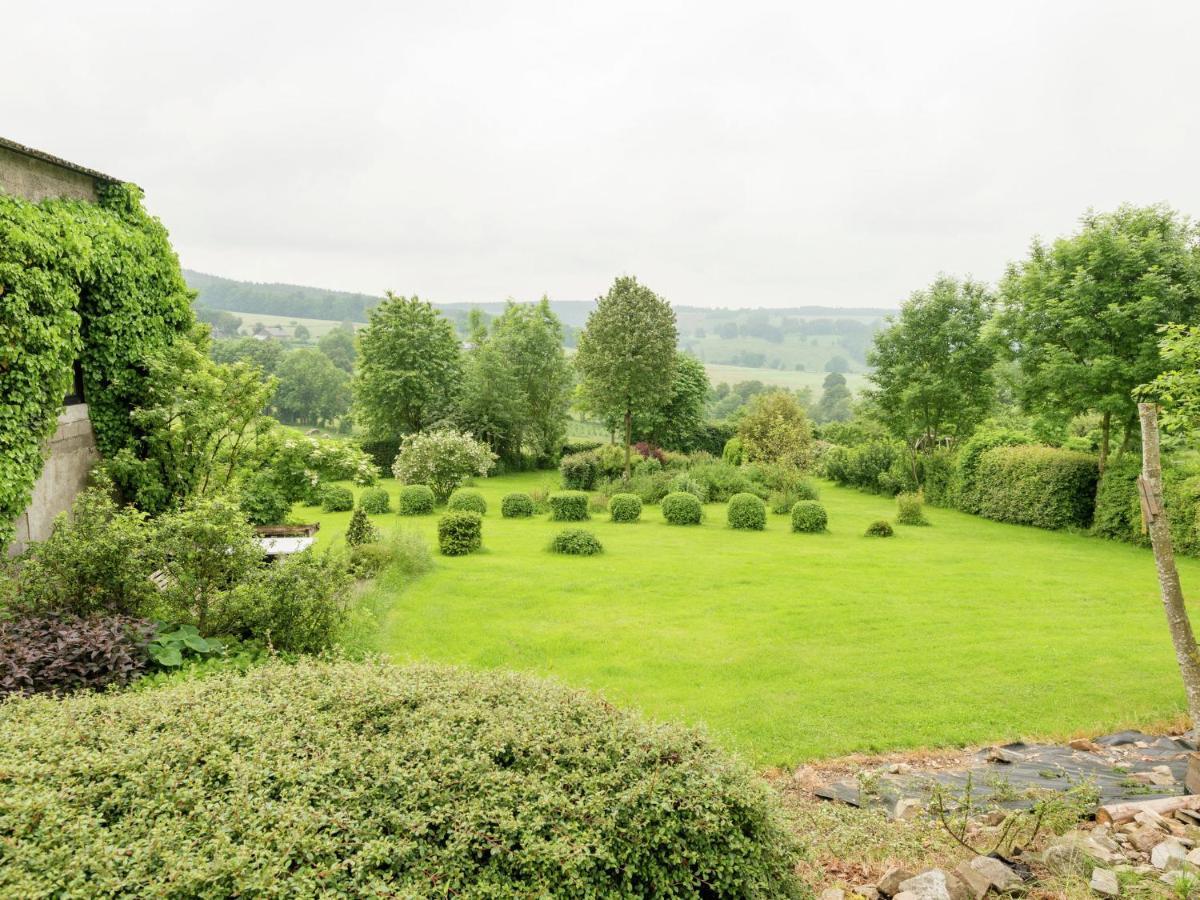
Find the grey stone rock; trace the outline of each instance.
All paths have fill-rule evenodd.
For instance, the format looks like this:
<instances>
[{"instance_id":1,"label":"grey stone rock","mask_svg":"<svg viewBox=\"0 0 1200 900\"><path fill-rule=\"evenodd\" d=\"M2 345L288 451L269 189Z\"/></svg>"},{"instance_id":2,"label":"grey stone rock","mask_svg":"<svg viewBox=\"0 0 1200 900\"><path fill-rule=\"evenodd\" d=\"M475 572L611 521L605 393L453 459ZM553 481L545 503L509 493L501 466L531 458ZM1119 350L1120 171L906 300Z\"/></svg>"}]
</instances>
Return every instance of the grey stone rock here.
<instances>
[{"instance_id":1,"label":"grey stone rock","mask_svg":"<svg viewBox=\"0 0 1200 900\"><path fill-rule=\"evenodd\" d=\"M891 898L901 891L900 884L916 875L912 871L902 867L891 867L878 882L876 886L880 893Z\"/></svg>"},{"instance_id":2,"label":"grey stone rock","mask_svg":"<svg viewBox=\"0 0 1200 900\"><path fill-rule=\"evenodd\" d=\"M970 860L967 864L971 869L983 875L996 890L1002 893L1018 889L1024 884L1022 878L1011 868L995 858L980 855Z\"/></svg>"},{"instance_id":3,"label":"grey stone rock","mask_svg":"<svg viewBox=\"0 0 1200 900\"><path fill-rule=\"evenodd\" d=\"M1086 855L1079 845L1072 841L1064 841L1049 846L1042 855L1042 863L1051 873L1061 876L1086 876L1090 865Z\"/></svg>"},{"instance_id":4,"label":"grey stone rock","mask_svg":"<svg viewBox=\"0 0 1200 900\"><path fill-rule=\"evenodd\" d=\"M1151 852L1150 862L1157 869L1167 871L1176 869L1181 867L1186 859L1187 850L1176 838L1168 838L1155 845Z\"/></svg>"},{"instance_id":5,"label":"grey stone rock","mask_svg":"<svg viewBox=\"0 0 1200 900\"><path fill-rule=\"evenodd\" d=\"M881 894L876 885L870 884L857 886L853 890L854 894L862 897L866 900L879 900Z\"/></svg>"},{"instance_id":6,"label":"grey stone rock","mask_svg":"<svg viewBox=\"0 0 1200 900\"><path fill-rule=\"evenodd\" d=\"M982 900L992 888L991 882L986 875L971 867L969 862L965 861L956 866L955 873L966 888L973 900Z\"/></svg>"},{"instance_id":7,"label":"grey stone rock","mask_svg":"<svg viewBox=\"0 0 1200 900\"><path fill-rule=\"evenodd\" d=\"M1098 867L1093 870L1090 882L1091 889L1096 893L1104 897L1115 898L1120 894L1119 882L1115 871Z\"/></svg>"},{"instance_id":8,"label":"grey stone rock","mask_svg":"<svg viewBox=\"0 0 1200 900\"><path fill-rule=\"evenodd\" d=\"M820 895L820 900L845 900L845 893L843 890L836 888L829 888L822 891Z\"/></svg>"},{"instance_id":9,"label":"grey stone rock","mask_svg":"<svg viewBox=\"0 0 1200 900\"><path fill-rule=\"evenodd\" d=\"M970 900L969 891L957 877L940 869L931 869L905 881L900 886L902 892L912 894L918 900Z\"/></svg>"}]
</instances>

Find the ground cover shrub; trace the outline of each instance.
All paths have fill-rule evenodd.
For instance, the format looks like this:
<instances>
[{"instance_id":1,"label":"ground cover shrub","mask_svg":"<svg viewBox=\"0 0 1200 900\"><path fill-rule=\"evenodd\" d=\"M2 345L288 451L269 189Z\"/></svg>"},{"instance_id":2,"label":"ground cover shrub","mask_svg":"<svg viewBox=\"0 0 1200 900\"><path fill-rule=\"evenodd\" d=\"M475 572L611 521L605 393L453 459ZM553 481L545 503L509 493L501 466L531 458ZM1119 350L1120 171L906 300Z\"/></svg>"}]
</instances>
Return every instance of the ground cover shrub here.
<instances>
[{"instance_id":1,"label":"ground cover shrub","mask_svg":"<svg viewBox=\"0 0 1200 900\"><path fill-rule=\"evenodd\" d=\"M438 502L445 502L454 490L473 476L485 477L494 465L497 456L484 444L468 433L447 429L411 433L403 438L398 455L392 467L396 478L405 483L424 484L429 486Z\"/></svg>"},{"instance_id":2,"label":"ground cover shrub","mask_svg":"<svg viewBox=\"0 0 1200 900\"><path fill-rule=\"evenodd\" d=\"M163 669L177 670L183 667L186 663L215 658L224 650L224 642L218 638L201 636L195 625L184 624L173 628L168 627L158 628L152 639L145 647L145 652L152 661Z\"/></svg>"},{"instance_id":3,"label":"ground cover shrub","mask_svg":"<svg viewBox=\"0 0 1200 900\"><path fill-rule=\"evenodd\" d=\"M673 477L671 473L660 469L656 471L642 466L636 468L628 482L619 477L607 479L596 486L604 493L611 495L618 493L632 493L638 496L645 505L658 504L670 491L670 484Z\"/></svg>"},{"instance_id":4,"label":"ground cover shrub","mask_svg":"<svg viewBox=\"0 0 1200 900\"><path fill-rule=\"evenodd\" d=\"M730 759L691 728L653 725L588 693L512 673L303 660L171 682L156 690L0 703L0 770L6 771L6 864L0 877L4 893L24 897L70 894L170 896L522 896L799 897L796 844L768 787L746 766Z\"/></svg>"},{"instance_id":5,"label":"ground cover shrub","mask_svg":"<svg viewBox=\"0 0 1200 900\"><path fill-rule=\"evenodd\" d=\"M584 529L572 528L560 531L552 540L550 548L553 552L568 555L575 555L588 556L602 553L603 547L594 534Z\"/></svg>"},{"instance_id":6,"label":"ground cover shrub","mask_svg":"<svg viewBox=\"0 0 1200 900\"><path fill-rule=\"evenodd\" d=\"M640 518L642 510L642 501L636 494L624 493L619 493L612 496L609 501L608 508L612 522L628 523L637 522Z\"/></svg>"},{"instance_id":7,"label":"ground cover shrub","mask_svg":"<svg viewBox=\"0 0 1200 900\"><path fill-rule=\"evenodd\" d=\"M823 505L814 500L800 500L793 507L791 511L791 528L793 532L810 533L816 533L825 531L827 526L827 514Z\"/></svg>"},{"instance_id":8,"label":"ground cover shrub","mask_svg":"<svg viewBox=\"0 0 1200 900\"><path fill-rule=\"evenodd\" d=\"M0 695L46 693L61 694L84 689L98 690L111 685L126 685L145 671L149 663L146 647L157 629L153 622L131 616L93 614L84 616L53 612L21 615L15 618L0 618Z\"/></svg>"},{"instance_id":9,"label":"ground cover shrub","mask_svg":"<svg viewBox=\"0 0 1200 900\"><path fill-rule=\"evenodd\" d=\"M667 495L662 501L662 510L664 518L669 524L678 525L693 525L701 523L703 509L699 499L692 494L683 492L675 492Z\"/></svg>"},{"instance_id":10,"label":"ground cover shrub","mask_svg":"<svg viewBox=\"0 0 1200 900\"><path fill-rule=\"evenodd\" d=\"M350 511L354 505L354 498L353 493L349 488L338 485L327 485L322 489L320 497L321 507L326 512Z\"/></svg>"},{"instance_id":11,"label":"ground cover shrub","mask_svg":"<svg viewBox=\"0 0 1200 900\"><path fill-rule=\"evenodd\" d=\"M766 505L756 494L742 493L736 495L730 499L727 509L727 521L731 528L742 530L764 530L766 522Z\"/></svg>"},{"instance_id":12,"label":"ground cover shrub","mask_svg":"<svg viewBox=\"0 0 1200 900\"><path fill-rule=\"evenodd\" d=\"M515 492L505 495L501 502L501 514L503 518L526 518L534 515L535 509L534 501L528 493L520 492Z\"/></svg>"},{"instance_id":13,"label":"ground cover shrub","mask_svg":"<svg viewBox=\"0 0 1200 900\"><path fill-rule=\"evenodd\" d=\"M562 491L551 494L548 499L551 511L551 519L555 521L581 521L589 518L589 499L587 493L580 491Z\"/></svg>"},{"instance_id":14,"label":"ground cover shrub","mask_svg":"<svg viewBox=\"0 0 1200 900\"><path fill-rule=\"evenodd\" d=\"M921 495L913 493L902 493L897 495L897 501L898 511L896 520L898 524L914 526L926 526L930 524L923 512L923 500Z\"/></svg>"},{"instance_id":15,"label":"ground cover shrub","mask_svg":"<svg viewBox=\"0 0 1200 900\"><path fill-rule=\"evenodd\" d=\"M589 491L594 487L599 471L597 452L588 451L565 456L561 459L559 467L563 489Z\"/></svg>"},{"instance_id":16,"label":"ground cover shrub","mask_svg":"<svg viewBox=\"0 0 1200 900\"><path fill-rule=\"evenodd\" d=\"M707 501L708 491L706 484L696 478L688 472L681 472L671 478L667 485L668 493L683 492L693 494L703 503Z\"/></svg>"},{"instance_id":17,"label":"ground cover shrub","mask_svg":"<svg viewBox=\"0 0 1200 900\"><path fill-rule=\"evenodd\" d=\"M1095 505L1098 470L1097 459L1092 455L1037 445L995 446L979 456L973 496L976 500L978 514L994 520L1053 529L1090 526Z\"/></svg>"},{"instance_id":18,"label":"ground cover shrub","mask_svg":"<svg viewBox=\"0 0 1200 900\"><path fill-rule=\"evenodd\" d=\"M359 498L359 507L368 514L377 515L390 513L390 498L386 489L381 487L368 487L361 492Z\"/></svg>"},{"instance_id":19,"label":"ground cover shrub","mask_svg":"<svg viewBox=\"0 0 1200 900\"><path fill-rule=\"evenodd\" d=\"M885 520L879 520L870 524L865 532L865 536L874 537L891 537L894 533L891 525Z\"/></svg>"},{"instance_id":20,"label":"ground cover shrub","mask_svg":"<svg viewBox=\"0 0 1200 900\"><path fill-rule=\"evenodd\" d=\"M424 515L432 512L435 505L436 499L432 490L429 486L422 484L409 484L401 488L398 501L398 511L400 515Z\"/></svg>"},{"instance_id":21,"label":"ground cover shrub","mask_svg":"<svg viewBox=\"0 0 1200 900\"><path fill-rule=\"evenodd\" d=\"M365 510L361 506L354 510L347 528L345 539L348 546L355 547L373 543L378 540L378 532L370 522Z\"/></svg>"},{"instance_id":22,"label":"ground cover shrub","mask_svg":"<svg viewBox=\"0 0 1200 900\"><path fill-rule=\"evenodd\" d=\"M487 511L487 503L482 493L475 489L467 488L458 488L450 496L447 502L447 509L455 511L468 511L475 512L481 515L485 515Z\"/></svg>"},{"instance_id":23,"label":"ground cover shrub","mask_svg":"<svg viewBox=\"0 0 1200 900\"><path fill-rule=\"evenodd\" d=\"M443 555L452 556L465 555L481 548L482 518L477 512L463 511L451 511L443 515L438 522L439 549Z\"/></svg>"}]
</instances>

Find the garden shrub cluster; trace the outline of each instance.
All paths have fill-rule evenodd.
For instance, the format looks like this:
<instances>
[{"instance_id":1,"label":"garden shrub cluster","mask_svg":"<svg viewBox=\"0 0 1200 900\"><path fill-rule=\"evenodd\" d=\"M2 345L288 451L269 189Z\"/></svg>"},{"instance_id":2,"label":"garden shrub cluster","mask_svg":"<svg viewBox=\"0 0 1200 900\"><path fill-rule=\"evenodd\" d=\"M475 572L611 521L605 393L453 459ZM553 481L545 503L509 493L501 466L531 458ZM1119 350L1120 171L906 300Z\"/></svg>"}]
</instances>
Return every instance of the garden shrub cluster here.
<instances>
[{"instance_id":1,"label":"garden shrub cluster","mask_svg":"<svg viewBox=\"0 0 1200 900\"><path fill-rule=\"evenodd\" d=\"M827 514L823 505L814 500L801 500L794 505L791 511L791 527L793 532L810 533L816 533L825 531L827 526Z\"/></svg>"},{"instance_id":2,"label":"garden shrub cluster","mask_svg":"<svg viewBox=\"0 0 1200 900\"><path fill-rule=\"evenodd\" d=\"M482 518L479 513L470 511L451 511L444 514L438 521L439 550L443 555L452 556L466 555L479 549L482 544Z\"/></svg>"},{"instance_id":3,"label":"garden shrub cluster","mask_svg":"<svg viewBox=\"0 0 1200 900\"><path fill-rule=\"evenodd\" d=\"M551 494L548 498L551 512L551 519L555 521L581 521L589 518L589 498L586 492L574 490L568 490Z\"/></svg>"},{"instance_id":4,"label":"garden shrub cluster","mask_svg":"<svg viewBox=\"0 0 1200 900\"><path fill-rule=\"evenodd\" d=\"M390 498L386 489L381 487L367 487L359 494L359 507L365 512L372 515L378 515L390 512Z\"/></svg>"},{"instance_id":5,"label":"garden shrub cluster","mask_svg":"<svg viewBox=\"0 0 1200 900\"><path fill-rule=\"evenodd\" d=\"M766 523L766 506L763 500L755 494L747 493L741 493L733 496L730 500L727 507L727 521L731 528L742 530L764 530Z\"/></svg>"},{"instance_id":6,"label":"garden shrub cluster","mask_svg":"<svg viewBox=\"0 0 1200 900\"><path fill-rule=\"evenodd\" d=\"M481 515L485 515L487 511L487 503L482 493L476 489L470 488L457 488L450 496L447 502L447 509L454 511L466 511L475 512Z\"/></svg>"},{"instance_id":7,"label":"garden shrub cluster","mask_svg":"<svg viewBox=\"0 0 1200 900\"><path fill-rule=\"evenodd\" d=\"M628 493L619 493L614 495L609 499L608 508L612 522L627 523L637 522L640 518L643 505L641 500L637 495Z\"/></svg>"},{"instance_id":8,"label":"garden shrub cluster","mask_svg":"<svg viewBox=\"0 0 1200 900\"><path fill-rule=\"evenodd\" d=\"M572 528L560 531L552 540L550 549L558 554L588 556L601 553L603 548L600 542L593 533L584 529Z\"/></svg>"},{"instance_id":9,"label":"garden shrub cluster","mask_svg":"<svg viewBox=\"0 0 1200 900\"><path fill-rule=\"evenodd\" d=\"M671 525L696 525L700 523L703 515L703 509L699 499L692 494L684 492L675 492L664 497L661 505L664 518Z\"/></svg>"},{"instance_id":10,"label":"garden shrub cluster","mask_svg":"<svg viewBox=\"0 0 1200 900\"><path fill-rule=\"evenodd\" d=\"M894 533L892 526L885 520L879 520L870 524L866 530L865 535L871 537L891 537Z\"/></svg>"},{"instance_id":11,"label":"garden shrub cluster","mask_svg":"<svg viewBox=\"0 0 1200 900\"><path fill-rule=\"evenodd\" d=\"M401 515L423 515L433 512L436 500L433 491L429 486L422 484L408 484L401 487L398 502L398 510Z\"/></svg>"},{"instance_id":12,"label":"garden shrub cluster","mask_svg":"<svg viewBox=\"0 0 1200 900\"><path fill-rule=\"evenodd\" d=\"M327 512L337 512L348 511L354 508L354 496L351 489L340 485L325 485L321 492L320 502L323 510Z\"/></svg>"},{"instance_id":13,"label":"garden shrub cluster","mask_svg":"<svg viewBox=\"0 0 1200 900\"><path fill-rule=\"evenodd\" d=\"M875 493L890 495L903 491L915 491L919 485L920 470L914 475L908 453L903 443L886 439L873 439L855 446L832 446L823 453L820 464L822 473L835 482Z\"/></svg>"},{"instance_id":14,"label":"garden shrub cluster","mask_svg":"<svg viewBox=\"0 0 1200 900\"><path fill-rule=\"evenodd\" d=\"M595 451L586 451L564 456L560 462L560 471L563 489L585 491L590 490L594 487L598 473L597 457Z\"/></svg>"},{"instance_id":15,"label":"garden shrub cluster","mask_svg":"<svg viewBox=\"0 0 1200 900\"><path fill-rule=\"evenodd\" d=\"M797 845L762 779L688 728L651 724L592 695L516 674L304 660L176 682L155 690L0 703L0 770L6 772L6 864L0 872L0 894L25 897L78 894L165 896L518 896L798 897Z\"/></svg>"},{"instance_id":16,"label":"garden shrub cluster","mask_svg":"<svg viewBox=\"0 0 1200 900\"><path fill-rule=\"evenodd\" d=\"M1037 445L994 446L980 454L972 493L980 515L1000 521L1052 529L1091 526L1098 478L1097 459L1092 455Z\"/></svg>"},{"instance_id":17,"label":"garden shrub cluster","mask_svg":"<svg viewBox=\"0 0 1200 900\"><path fill-rule=\"evenodd\" d=\"M929 522L923 511L923 500L921 495L917 493L901 493L896 496L898 509L896 520L898 524L913 526L928 526Z\"/></svg>"},{"instance_id":18,"label":"garden shrub cluster","mask_svg":"<svg viewBox=\"0 0 1200 900\"><path fill-rule=\"evenodd\" d=\"M533 499L528 493L520 492L513 492L504 496L501 503L501 514L503 518L527 518L533 516L535 512L535 505Z\"/></svg>"}]
</instances>

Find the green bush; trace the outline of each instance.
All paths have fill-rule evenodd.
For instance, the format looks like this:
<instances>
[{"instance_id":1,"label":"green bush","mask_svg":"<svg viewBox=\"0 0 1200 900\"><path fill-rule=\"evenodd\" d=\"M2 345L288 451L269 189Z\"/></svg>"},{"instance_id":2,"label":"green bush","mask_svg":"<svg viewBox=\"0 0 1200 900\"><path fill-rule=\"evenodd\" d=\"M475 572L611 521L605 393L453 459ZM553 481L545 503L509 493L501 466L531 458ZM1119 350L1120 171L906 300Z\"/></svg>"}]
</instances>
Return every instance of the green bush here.
<instances>
[{"instance_id":1,"label":"green bush","mask_svg":"<svg viewBox=\"0 0 1200 900\"><path fill-rule=\"evenodd\" d=\"M508 493L502 500L501 513L503 518L525 518L533 516L535 512L535 505L533 499L528 493L518 492Z\"/></svg>"},{"instance_id":2,"label":"green bush","mask_svg":"<svg viewBox=\"0 0 1200 900\"><path fill-rule=\"evenodd\" d=\"M628 523L637 522L640 518L643 505L641 500L637 495L628 493L619 493L612 496L609 501L608 508L612 522Z\"/></svg>"},{"instance_id":3,"label":"green bush","mask_svg":"<svg viewBox=\"0 0 1200 900\"><path fill-rule=\"evenodd\" d=\"M463 511L451 511L444 514L438 521L439 550L443 555L452 556L465 555L481 548L482 517L477 512Z\"/></svg>"},{"instance_id":4,"label":"green bush","mask_svg":"<svg viewBox=\"0 0 1200 900\"><path fill-rule=\"evenodd\" d=\"M991 429L977 431L958 451L955 461L955 469L950 481L948 494L952 505L963 511L975 514L980 514L980 499L978 495L978 470L983 454L997 447L1027 445L1032 443L1032 438L1021 432Z\"/></svg>"},{"instance_id":5,"label":"green bush","mask_svg":"<svg viewBox=\"0 0 1200 900\"><path fill-rule=\"evenodd\" d=\"M484 477L494 467L496 456L487 446L468 433L449 429L436 429L407 435L402 440L398 455L392 467L393 474L400 482L427 484L439 502L445 502L455 489L473 477Z\"/></svg>"},{"instance_id":6,"label":"green bush","mask_svg":"<svg viewBox=\"0 0 1200 900\"><path fill-rule=\"evenodd\" d=\"M381 487L370 487L364 489L359 496L359 507L367 513L375 515L390 513L390 498L386 489Z\"/></svg>"},{"instance_id":7,"label":"green bush","mask_svg":"<svg viewBox=\"0 0 1200 900\"><path fill-rule=\"evenodd\" d=\"M721 458L723 462L736 467L741 465L743 461L744 452L741 438L735 435L726 441L721 452Z\"/></svg>"},{"instance_id":8,"label":"green bush","mask_svg":"<svg viewBox=\"0 0 1200 900\"><path fill-rule=\"evenodd\" d=\"M1137 486L1137 479L1140 472L1140 461L1134 456L1129 455L1118 461L1111 461L1098 482L1092 528L1095 534L1112 539L1135 542L1140 535L1142 522ZM1174 510L1168 509L1173 532L1178 517ZM1164 470L1164 495L1168 492L1169 473Z\"/></svg>"},{"instance_id":9,"label":"green bush","mask_svg":"<svg viewBox=\"0 0 1200 900\"><path fill-rule=\"evenodd\" d=\"M922 491L926 501L932 506L943 507L952 507L954 503L952 486L955 472L956 456L954 451L939 448L921 458L922 483Z\"/></svg>"},{"instance_id":10,"label":"green bush","mask_svg":"<svg viewBox=\"0 0 1200 900\"><path fill-rule=\"evenodd\" d=\"M865 536L876 537L891 537L894 533L891 525L885 520L879 520L869 525L865 532Z\"/></svg>"},{"instance_id":11,"label":"green bush","mask_svg":"<svg viewBox=\"0 0 1200 900\"><path fill-rule=\"evenodd\" d=\"M675 525L695 525L700 523L703 515L703 507L699 500L692 494L684 492L673 492L662 499L662 510L664 518L668 523Z\"/></svg>"},{"instance_id":12,"label":"green bush","mask_svg":"<svg viewBox=\"0 0 1200 900\"><path fill-rule=\"evenodd\" d=\"M345 539L348 546L355 547L375 542L379 538L376 530L370 523L365 510L361 506L354 510L347 528Z\"/></svg>"},{"instance_id":13,"label":"green bush","mask_svg":"<svg viewBox=\"0 0 1200 900\"><path fill-rule=\"evenodd\" d=\"M773 513L781 515L789 514L797 502L804 500L819 500L819 490L812 482L805 480L800 480L770 494L769 501L770 508Z\"/></svg>"},{"instance_id":14,"label":"green bush","mask_svg":"<svg viewBox=\"0 0 1200 900\"><path fill-rule=\"evenodd\" d=\"M249 521L255 525L285 524L290 512L292 504L284 492L267 473L259 473L244 481L240 486L238 497L239 505Z\"/></svg>"},{"instance_id":15,"label":"green bush","mask_svg":"<svg viewBox=\"0 0 1200 900\"><path fill-rule=\"evenodd\" d=\"M155 690L0 703L0 771L6 772L4 893L14 897L82 895L180 897L238 896L709 897L769 898L802 896L794 873L798 849L765 782L689 728L651 724L592 695L513 673L305 660L175 681Z\"/></svg>"},{"instance_id":16,"label":"green bush","mask_svg":"<svg viewBox=\"0 0 1200 900\"><path fill-rule=\"evenodd\" d=\"M897 496L898 513L896 518L897 524L913 526L925 526L930 524L923 512L923 499L919 494L911 493L902 493Z\"/></svg>"},{"instance_id":17,"label":"green bush","mask_svg":"<svg viewBox=\"0 0 1200 900\"><path fill-rule=\"evenodd\" d=\"M708 502L718 503L725 502L736 493L753 492L755 486L742 469L723 461L718 461L692 466L691 475L705 487Z\"/></svg>"},{"instance_id":18,"label":"green bush","mask_svg":"<svg viewBox=\"0 0 1200 900\"><path fill-rule=\"evenodd\" d=\"M594 488L598 473L598 457L596 452L589 451L569 455L562 458L559 466L563 489L586 491Z\"/></svg>"},{"instance_id":19,"label":"green bush","mask_svg":"<svg viewBox=\"0 0 1200 900\"><path fill-rule=\"evenodd\" d=\"M551 519L555 521L581 521L589 518L589 499L587 493L580 491L562 491L550 495L549 500L551 512Z\"/></svg>"},{"instance_id":20,"label":"green bush","mask_svg":"<svg viewBox=\"0 0 1200 900\"><path fill-rule=\"evenodd\" d=\"M1090 526L1095 504L1098 474L1097 459L1091 455L1037 445L995 446L979 455L973 493L979 514L994 520L1053 529Z\"/></svg>"},{"instance_id":21,"label":"green bush","mask_svg":"<svg viewBox=\"0 0 1200 900\"><path fill-rule=\"evenodd\" d=\"M447 502L447 509L453 511L466 511L475 512L481 515L485 515L487 511L487 503L482 493L475 489L467 488L458 488L452 492Z\"/></svg>"},{"instance_id":22,"label":"green bush","mask_svg":"<svg viewBox=\"0 0 1200 900\"><path fill-rule=\"evenodd\" d=\"M327 485L322 489L320 497L322 509L327 512L348 511L354 508L354 497L351 489L338 485Z\"/></svg>"},{"instance_id":23,"label":"green bush","mask_svg":"<svg viewBox=\"0 0 1200 900\"><path fill-rule=\"evenodd\" d=\"M584 529L572 528L561 531L553 538L550 548L553 552L562 554L587 556L599 554L603 549L601 544L594 534Z\"/></svg>"},{"instance_id":24,"label":"green bush","mask_svg":"<svg viewBox=\"0 0 1200 900\"><path fill-rule=\"evenodd\" d=\"M433 512L435 504L435 497L431 488L421 483L402 486L399 496L398 509L400 515L423 515Z\"/></svg>"},{"instance_id":25,"label":"green bush","mask_svg":"<svg viewBox=\"0 0 1200 900\"><path fill-rule=\"evenodd\" d=\"M684 492L693 494L703 503L707 501L708 495L707 485L688 472L680 472L672 477L667 485L667 493Z\"/></svg>"},{"instance_id":26,"label":"green bush","mask_svg":"<svg viewBox=\"0 0 1200 900\"><path fill-rule=\"evenodd\" d=\"M727 521L731 528L742 530L764 530L766 522L766 507L762 499L752 493L740 493L730 499L727 509Z\"/></svg>"},{"instance_id":27,"label":"green bush","mask_svg":"<svg viewBox=\"0 0 1200 900\"><path fill-rule=\"evenodd\" d=\"M801 500L794 505L791 511L791 527L793 532L816 533L825 531L827 526L827 514L825 508L818 502L814 500Z\"/></svg>"}]
</instances>

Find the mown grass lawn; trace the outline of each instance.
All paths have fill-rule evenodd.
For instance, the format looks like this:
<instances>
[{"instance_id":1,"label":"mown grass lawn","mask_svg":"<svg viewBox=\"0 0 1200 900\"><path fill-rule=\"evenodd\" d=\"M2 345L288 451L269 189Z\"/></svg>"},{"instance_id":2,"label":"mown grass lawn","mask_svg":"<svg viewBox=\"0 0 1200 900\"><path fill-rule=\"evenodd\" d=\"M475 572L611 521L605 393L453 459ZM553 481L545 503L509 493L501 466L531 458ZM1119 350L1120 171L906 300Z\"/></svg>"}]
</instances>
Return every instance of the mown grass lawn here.
<instances>
[{"instance_id":1,"label":"mown grass lawn","mask_svg":"<svg viewBox=\"0 0 1200 900\"><path fill-rule=\"evenodd\" d=\"M697 527L667 526L658 507L645 507L642 523L621 526L600 515L588 523L607 551L594 558L559 557L544 549L561 522L501 519L500 499L506 492L554 484L555 473L533 473L486 479L477 485L489 499L482 552L463 558L436 557L435 570L410 584L394 573L382 576L368 597L379 613L373 647L397 661L424 660L545 673L661 719L704 724L719 742L764 766L844 753L1092 733L1175 718L1185 706L1148 551L1084 536L999 524L952 511L928 509L932 527L898 527L891 540L861 536L871 520L894 517L892 500L822 484L831 530L825 535L792 534L786 517L770 515L766 532L738 532L726 527L724 505L706 505L706 523ZM349 517L302 506L298 518L322 520L321 543L338 542ZM415 527L436 543L436 515L405 519L394 513L373 518L384 531ZM1200 560L1180 561L1185 590L1200 583ZM394 502L399 488L385 480Z\"/></svg>"}]
</instances>

